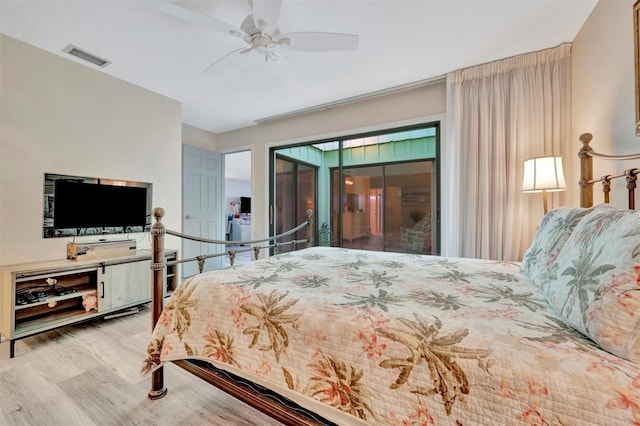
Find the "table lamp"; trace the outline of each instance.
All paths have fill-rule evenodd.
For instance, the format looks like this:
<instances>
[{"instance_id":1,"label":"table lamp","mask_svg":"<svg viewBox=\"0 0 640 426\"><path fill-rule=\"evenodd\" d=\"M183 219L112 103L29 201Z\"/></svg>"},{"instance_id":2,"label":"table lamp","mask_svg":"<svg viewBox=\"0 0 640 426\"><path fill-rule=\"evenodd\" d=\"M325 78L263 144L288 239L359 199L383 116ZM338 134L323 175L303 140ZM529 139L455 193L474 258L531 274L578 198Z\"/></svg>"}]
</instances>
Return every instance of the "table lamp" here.
<instances>
[{"instance_id":1,"label":"table lamp","mask_svg":"<svg viewBox=\"0 0 640 426\"><path fill-rule=\"evenodd\" d=\"M524 162L524 170L522 192L527 193L542 192L543 196L544 213L548 213L547 192L565 191L567 189L564 177L561 157L549 156L542 156L529 159Z\"/></svg>"}]
</instances>

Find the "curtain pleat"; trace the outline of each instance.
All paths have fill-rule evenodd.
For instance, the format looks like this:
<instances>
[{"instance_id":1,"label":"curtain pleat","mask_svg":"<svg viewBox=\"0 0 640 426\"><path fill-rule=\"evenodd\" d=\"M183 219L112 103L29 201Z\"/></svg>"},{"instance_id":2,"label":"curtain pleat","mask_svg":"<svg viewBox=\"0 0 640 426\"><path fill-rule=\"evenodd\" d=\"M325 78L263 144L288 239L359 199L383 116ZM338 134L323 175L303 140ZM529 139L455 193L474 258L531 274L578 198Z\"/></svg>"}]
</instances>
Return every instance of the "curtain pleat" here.
<instances>
[{"instance_id":1,"label":"curtain pleat","mask_svg":"<svg viewBox=\"0 0 640 426\"><path fill-rule=\"evenodd\" d=\"M520 260L532 238L543 213L541 195L521 193L523 165L525 159L538 155L561 155L565 162L574 160L567 158L566 147L570 138L570 44L564 44L555 48L518 56L453 72L447 75L447 113L445 139L442 149L442 251L443 255L502 260ZM561 194L550 195L550 206L554 206L564 199Z\"/></svg>"}]
</instances>

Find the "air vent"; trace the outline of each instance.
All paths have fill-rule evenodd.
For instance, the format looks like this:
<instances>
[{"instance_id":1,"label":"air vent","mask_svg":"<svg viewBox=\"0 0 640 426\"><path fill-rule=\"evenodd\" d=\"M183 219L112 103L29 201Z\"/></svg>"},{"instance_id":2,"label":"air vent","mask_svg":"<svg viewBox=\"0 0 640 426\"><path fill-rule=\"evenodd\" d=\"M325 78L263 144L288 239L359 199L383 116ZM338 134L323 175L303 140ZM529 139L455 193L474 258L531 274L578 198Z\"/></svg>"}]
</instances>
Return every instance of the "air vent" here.
<instances>
[{"instance_id":1,"label":"air vent","mask_svg":"<svg viewBox=\"0 0 640 426\"><path fill-rule=\"evenodd\" d=\"M111 61L99 57L85 50L79 48L70 44L62 50L69 54L77 57L81 59L103 68L111 64Z\"/></svg>"}]
</instances>

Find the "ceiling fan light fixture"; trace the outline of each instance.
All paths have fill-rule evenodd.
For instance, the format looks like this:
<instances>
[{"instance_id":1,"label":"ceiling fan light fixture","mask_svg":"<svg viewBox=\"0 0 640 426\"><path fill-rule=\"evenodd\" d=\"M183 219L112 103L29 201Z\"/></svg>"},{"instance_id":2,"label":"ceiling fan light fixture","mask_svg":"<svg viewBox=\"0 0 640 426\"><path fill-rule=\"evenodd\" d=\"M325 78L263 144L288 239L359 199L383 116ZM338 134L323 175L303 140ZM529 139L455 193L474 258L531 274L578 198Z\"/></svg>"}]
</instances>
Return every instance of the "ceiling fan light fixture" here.
<instances>
[{"instance_id":1,"label":"ceiling fan light fixture","mask_svg":"<svg viewBox=\"0 0 640 426\"><path fill-rule=\"evenodd\" d=\"M272 40L267 34L259 33L255 33L251 35L251 43L255 49L265 49L272 45L273 44Z\"/></svg>"}]
</instances>

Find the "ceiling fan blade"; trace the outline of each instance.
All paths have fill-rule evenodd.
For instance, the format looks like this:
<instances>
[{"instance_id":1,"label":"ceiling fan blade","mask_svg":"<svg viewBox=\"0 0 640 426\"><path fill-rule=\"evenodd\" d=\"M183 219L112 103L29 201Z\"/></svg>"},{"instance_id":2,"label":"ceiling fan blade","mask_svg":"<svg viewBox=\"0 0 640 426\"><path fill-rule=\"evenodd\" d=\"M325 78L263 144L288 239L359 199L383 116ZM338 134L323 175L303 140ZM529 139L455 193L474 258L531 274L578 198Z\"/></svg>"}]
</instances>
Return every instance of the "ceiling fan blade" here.
<instances>
[{"instance_id":1,"label":"ceiling fan blade","mask_svg":"<svg viewBox=\"0 0 640 426\"><path fill-rule=\"evenodd\" d=\"M216 60L206 68L202 71L202 74L205 74L209 72L214 66L222 61L226 58L236 53L245 54L251 51L253 49L244 47L229 52L218 59Z\"/></svg>"},{"instance_id":2,"label":"ceiling fan blade","mask_svg":"<svg viewBox=\"0 0 640 426\"><path fill-rule=\"evenodd\" d=\"M289 50L302 51L343 51L356 50L359 42L359 35L350 34L319 32L294 32L280 35L276 43L280 46Z\"/></svg>"},{"instance_id":3,"label":"ceiling fan blade","mask_svg":"<svg viewBox=\"0 0 640 426\"><path fill-rule=\"evenodd\" d=\"M236 36L241 37L245 34L240 29L223 21L214 18L171 3L165 2L160 2L157 7L158 10L167 14L178 18L190 23L199 25L216 31L230 34Z\"/></svg>"},{"instance_id":4,"label":"ceiling fan blade","mask_svg":"<svg viewBox=\"0 0 640 426\"><path fill-rule=\"evenodd\" d=\"M276 28L280 14L282 5L282 0L253 0L252 2L253 18L255 27L265 33L272 33Z\"/></svg>"}]
</instances>

